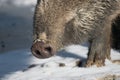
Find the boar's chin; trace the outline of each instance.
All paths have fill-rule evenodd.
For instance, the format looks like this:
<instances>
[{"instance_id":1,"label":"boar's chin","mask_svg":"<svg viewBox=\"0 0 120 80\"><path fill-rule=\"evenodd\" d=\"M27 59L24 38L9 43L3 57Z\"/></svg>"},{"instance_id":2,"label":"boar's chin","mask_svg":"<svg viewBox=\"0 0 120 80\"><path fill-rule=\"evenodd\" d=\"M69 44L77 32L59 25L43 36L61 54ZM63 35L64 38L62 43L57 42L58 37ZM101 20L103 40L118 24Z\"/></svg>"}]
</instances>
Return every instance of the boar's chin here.
<instances>
[{"instance_id":1,"label":"boar's chin","mask_svg":"<svg viewBox=\"0 0 120 80\"><path fill-rule=\"evenodd\" d=\"M48 45L43 42L39 41L38 41L34 43L31 48L31 51L34 56L38 58L43 59L51 57L55 54L55 51L52 46Z\"/></svg>"}]
</instances>

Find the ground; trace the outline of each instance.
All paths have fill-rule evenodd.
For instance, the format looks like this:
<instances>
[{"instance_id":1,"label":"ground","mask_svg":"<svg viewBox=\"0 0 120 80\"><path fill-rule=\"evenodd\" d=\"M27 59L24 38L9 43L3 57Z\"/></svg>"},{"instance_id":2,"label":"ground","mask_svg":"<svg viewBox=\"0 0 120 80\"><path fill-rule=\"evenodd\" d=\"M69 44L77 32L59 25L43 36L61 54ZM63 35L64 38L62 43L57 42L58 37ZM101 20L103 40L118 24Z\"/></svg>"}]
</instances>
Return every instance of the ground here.
<instances>
[{"instance_id":1,"label":"ground","mask_svg":"<svg viewBox=\"0 0 120 80\"><path fill-rule=\"evenodd\" d=\"M111 61L107 60L106 61L106 66L97 68L98 67L94 66L88 68L82 67L78 67L78 62L83 62L85 61L87 57L87 53L88 49L86 46L80 46L74 45L72 46L66 47L66 48L62 50L54 56L48 59L38 59L33 56L29 50L30 49L23 50L19 50L6 53L0 55L0 65L3 65L1 66L0 67L0 72L1 78L0 80L120 80L120 64L118 63L111 63ZM116 51L112 50L111 49L111 54L112 60L120 60L120 53ZM84 63L83 64L84 66Z\"/></svg>"}]
</instances>

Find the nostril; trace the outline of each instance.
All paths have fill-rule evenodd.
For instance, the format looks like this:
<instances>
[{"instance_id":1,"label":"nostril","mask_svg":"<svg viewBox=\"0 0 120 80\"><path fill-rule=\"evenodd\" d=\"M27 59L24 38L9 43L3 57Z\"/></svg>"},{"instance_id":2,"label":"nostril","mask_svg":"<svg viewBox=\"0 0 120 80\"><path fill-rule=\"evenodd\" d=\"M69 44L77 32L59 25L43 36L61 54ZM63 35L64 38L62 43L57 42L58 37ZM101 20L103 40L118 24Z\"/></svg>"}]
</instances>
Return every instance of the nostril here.
<instances>
[{"instance_id":1,"label":"nostril","mask_svg":"<svg viewBox=\"0 0 120 80\"><path fill-rule=\"evenodd\" d=\"M42 56L39 50L36 50L34 51L36 55L41 56Z\"/></svg>"},{"instance_id":2,"label":"nostril","mask_svg":"<svg viewBox=\"0 0 120 80\"><path fill-rule=\"evenodd\" d=\"M46 47L43 49L49 53L52 53L52 49L49 45L49 47Z\"/></svg>"}]
</instances>

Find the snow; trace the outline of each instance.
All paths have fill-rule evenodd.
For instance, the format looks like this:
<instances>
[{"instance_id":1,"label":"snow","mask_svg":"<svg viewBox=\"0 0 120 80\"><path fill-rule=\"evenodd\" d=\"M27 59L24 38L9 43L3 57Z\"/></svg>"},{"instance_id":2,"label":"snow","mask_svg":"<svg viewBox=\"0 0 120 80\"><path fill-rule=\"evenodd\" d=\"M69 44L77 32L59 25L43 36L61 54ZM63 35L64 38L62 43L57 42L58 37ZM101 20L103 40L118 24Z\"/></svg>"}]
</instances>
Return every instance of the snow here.
<instances>
[{"instance_id":1,"label":"snow","mask_svg":"<svg viewBox=\"0 0 120 80\"><path fill-rule=\"evenodd\" d=\"M0 1L0 5L2 5L7 3L11 4L9 3L16 5L17 6L22 5L27 6L32 4L36 4L36 0L28 0L30 1L26 0L2 0Z\"/></svg>"},{"instance_id":2,"label":"snow","mask_svg":"<svg viewBox=\"0 0 120 80\"><path fill-rule=\"evenodd\" d=\"M76 62L80 60L83 61L87 58L87 56L88 48L84 46L73 45L68 47L67 47L62 50L59 52L54 56L50 58L46 59L38 59L33 56L32 55L29 49L23 50L19 50L6 53L0 55L0 70L1 80L97 80L97 79L105 76L106 75L112 75L119 76L117 79L118 80L120 79L120 66L119 64L114 63L110 62L112 61L106 60L106 66L101 67L97 68L96 66L88 67L89 68L83 67L78 67L76 64ZM112 50L111 49L111 54L112 60L120 60L120 53L116 51ZM65 64L62 66L60 66L60 64Z\"/></svg>"},{"instance_id":3,"label":"snow","mask_svg":"<svg viewBox=\"0 0 120 80\"><path fill-rule=\"evenodd\" d=\"M0 52L4 52L12 50L21 49L27 48L31 46L32 42L33 28L33 18L35 5L37 1L38 0L0 0Z\"/></svg>"},{"instance_id":4,"label":"snow","mask_svg":"<svg viewBox=\"0 0 120 80\"><path fill-rule=\"evenodd\" d=\"M33 14L33 13L35 6L37 0L28 0L30 1L26 0L0 0L0 12L3 13L8 14L12 16L17 16L18 18L18 16L26 18L27 16L27 18L30 17L31 18L32 17L31 14Z\"/></svg>"}]
</instances>

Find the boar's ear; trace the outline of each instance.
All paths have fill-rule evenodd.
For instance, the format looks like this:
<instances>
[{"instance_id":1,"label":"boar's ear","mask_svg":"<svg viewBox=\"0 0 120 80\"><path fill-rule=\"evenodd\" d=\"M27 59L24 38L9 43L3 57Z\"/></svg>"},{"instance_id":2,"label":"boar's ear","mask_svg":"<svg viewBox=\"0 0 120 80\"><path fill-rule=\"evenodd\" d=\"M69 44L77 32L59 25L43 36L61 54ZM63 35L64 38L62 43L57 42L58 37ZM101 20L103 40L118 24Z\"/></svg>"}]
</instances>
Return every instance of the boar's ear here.
<instances>
[{"instance_id":1,"label":"boar's ear","mask_svg":"<svg viewBox=\"0 0 120 80\"><path fill-rule=\"evenodd\" d=\"M41 2L46 2L46 0L37 0L37 4L39 4Z\"/></svg>"},{"instance_id":2,"label":"boar's ear","mask_svg":"<svg viewBox=\"0 0 120 80\"><path fill-rule=\"evenodd\" d=\"M37 0L37 3L40 3L41 0Z\"/></svg>"}]
</instances>

